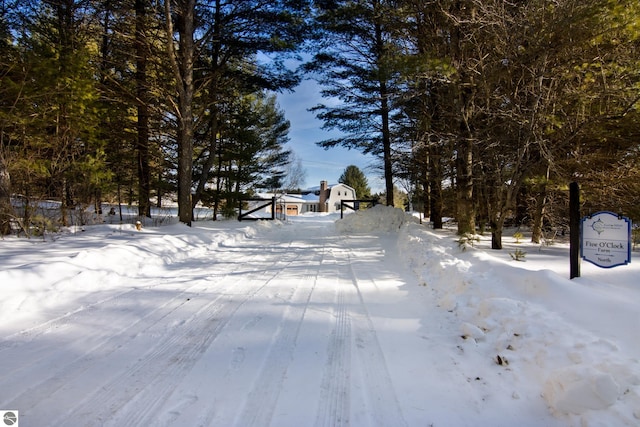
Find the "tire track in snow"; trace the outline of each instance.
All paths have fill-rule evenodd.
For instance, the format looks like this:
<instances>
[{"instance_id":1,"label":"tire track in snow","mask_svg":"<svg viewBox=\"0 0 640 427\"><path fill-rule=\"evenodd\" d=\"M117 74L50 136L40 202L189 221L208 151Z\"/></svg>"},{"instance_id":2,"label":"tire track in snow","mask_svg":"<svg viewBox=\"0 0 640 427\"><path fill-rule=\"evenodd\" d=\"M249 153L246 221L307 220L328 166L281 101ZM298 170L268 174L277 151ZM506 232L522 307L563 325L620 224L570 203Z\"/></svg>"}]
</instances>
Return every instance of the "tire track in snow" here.
<instances>
[{"instance_id":1,"label":"tire track in snow","mask_svg":"<svg viewBox=\"0 0 640 427\"><path fill-rule=\"evenodd\" d=\"M238 284L234 275L229 275L232 294L228 294L205 305L178 329L157 345L136 363L104 386L65 417L70 422L84 417L88 413L96 420L94 424L86 425L119 424L118 419L128 425L152 425L157 414L174 391L175 384L193 367L240 307L265 289L283 267L278 264L290 264L292 260L279 258L274 261L268 259L267 265L250 272L242 272L243 284ZM296 254L290 254L295 260Z\"/></svg>"},{"instance_id":2,"label":"tire track in snow","mask_svg":"<svg viewBox=\"0 0 640 427\"><path fill-rule=\"evenodd\" d=\"M84 351L82 355L72 360L66 360L62 366L54 366L50 374L38 384L22 392L6 405L10 407L30 408L25 411L25 415L34 410L40 413L56 414L61 415L58 406L58 397L63 395L66 400L71 396L76 396L79 401L86 397L81 392L87 388L87 378L91 378L89 382L95 382L94 387L99 387L100 382L104 380L109 370L115 368L131 359L132 349L145 350L152 346L156 336L163 334L160 326L174 319L180 319L183 310L188 310L185 306L187 299L178 300L174 298L161 309L154 310L150 315L146 316L141 320L119 332L104 339L93 348ZM59 352L53 356L60 360L68 359L68 354L64 352ZM45 358L47 362L53 359Z\"/></svg>"},{"instance_id":3,"label":"tire track in snow","mask_svg":"<svg viewBox=\"0 0 640 427\"><path fill-rule=\"evenodd\" d=\"M82 365L96 360L98 353L103 360L111 356L115 358L129 343L145 333L154 335L148 330L172 315L188 301L196 299L200 295L198 291L203 289L203 284L198 282L176 293L175 287L168 287L166 278L162 278L161 283L139 286L82 306L73 311L7 337L0 344L0 356L3 361L0 371L0 389L15 389L15 384L20 382L21 377L39 369L46 363L46 370L52 377L42 380L41 384L49 384L46 388L51 395L56 391L53 385L58 377L64 377L72 371L83 372ZM212 276L215 280L206 284L208 293L218 288L224 289L229 279L227 274L218 277ZM103 312L108 312L113 322L108 325L102 325L97 334L89 328L96 325L95 321ZM70 358L68 353L59 350L71 347L84 349L80 356ZM133 305L141 299L145 305L152 308L141 317L139 307ZM22 399L19 391L11 397L14 401ZM167 291L175 294L167 300ZM0 406L8 403L0 400ZM144 282L151 281L145 277Z\"/></svg>"},{"instance_id":4,"label":"tire track in snow","mask_svg":"<svg viewBox=\"0 0 640 427\"><path fill-rule=\"evenodd\" d=\"M185 331L177 330L173 335L172 339L166 340L156 348L132 369L122 374L119 379L108 384L97 396L93 396L90 403L81 407L80 411L86 411L90 414L100 414L100 419L111 421L117 425L113 420L124 417L130 425L149 425L141 421L153 417L170 396L175 381L183 376L196 362L225 326L229 318L245 300L245 296L235 296L221 304L213 303L205 307L187 322ZM130 382L127 388L118 393L114 398L109 397L112 392L120 389L120 384ZM78 419L77 413L70 416L70 420ZM136 378L132 384L130 378ZM107 405L103 407L105 397Z\"/></svg>"},{"instance_id":5,"label":"tire track in snow","mask_svg":"<svg viewBox=\"0 0 640 427\"><path fill-rule=\"evenodd\" d=\"M54 323L48 322L34 334L29 334L28 339L9 343L2 351L3 373L0 383L0 388L13 390L17 392L11 398L13 403L6 401L0 402L0 406L20 405L20 402L43 401L63 387L70 377L79 376L88 369L97 359L118 358L128 344L142 334L148 333L149 329L180 310L187 301L186 295L191 295L187 290L168 300L160 294L161 299L154 309L144 315L132 321L130 317L123 316L123 322L109 326L108 336L102 330L100 334L78 330L90 324L104 311L112 313L119 311L130 315L131 308L127 298L143 290L135 289L77 311ZM35 386L25 390L16 390L15 384L19 384L21 376L46 369L48 376ZM82 354L73 358L68 354L76 348L82 348ZM65 335L69 335L74 338L71 342Z\"/></svg>"},{"instance_id":6,"label":"tire track in snow","mask_svg":"<svg viewBox=\"0 0 640 427\"><path fill-rule=\"evenodd\" d=\"M315 422L315 427L344 426L349 426L350 400L351 324L346 303L344 287L336 280L337 292L335 315L335 324L329 342L327 359L321 385L320 400Z\"/></svg>"},{"instance_id":7,"label":"tire track in snow","mask_svg":"<svg viewBox=\"0 0 640 427\"><path fill-rule=\"evenodd\" d=\"M321 395L315 422L315 427L336 426L348 426L355 423L384 427L391 426L406 426L382 350L359 285L362 280L352 266L353 255L348 247L348 242L343 239L331 260L334 265L337 276L336 292L335 323L330 339L321 387ZM358 402L359 395L354 393L360 385L364 407L352 407Z\"/></svg>"},{"instance_id":8,"label":"tire track in snow","mask_svg":"<svg viewBox=\"0 0 640 427\"><path fill-rule=\"evenodd\" d=\"M0 355L6 350L23 344L32 341L53 329L59 328L69 323L84 312L90 310L94 310L98 307L118 300L148 287L135 287L137 288L127 290L114 295L112 295L89 304L82 305L78 308L29 328L20 331L7 336L0 341Z\"/></svg>"},{"instance_id":9,"label":"tire track in snow","mask_svg":"<svg viewBox=\"0 0 640 427\"><path fill-rule=\"evenodd\" d=\"M40 323L40 324L19 331L0 339L0 356L3 356L4 351L32 342L44 335L49 333L54 330L60 330L70 324L78 323L82 323L82 316L90 318L97 312L103 310L107 307L110 309L118 309L118 305L124 305L133 296L144 291L161 289L167 285L168 279L164 278L145 278L141 281L149 282L153 284L139 285L88 303L83 303L82 299L78 303L79 307ZM194 288L202 285L192 285L183 290L173 298L179 299L186 295L193 293ZM74 281L81 281L83 272L74 276ZM128 277L117 277L121 280L132 280ZM216 280L224 280L224 274ZM53 284L61 282L69 279L61 279ZM175 290L170 287L169 291Z\"/></svg>"},{"instance_id":10,"label":"tire track in snow","mask_svg":"<svg viewBox=\"0 0 640 427\"><path fill-rule=\"evenodd\" d=\"M154 288L158 285L137 288L105 299L48 322L21 334L22 340L9 342L6 348L29 353L34 345L44 352L40 358L49 362L52 358L60 360L60 365L40 367L40 371L46 369L46 374L40 382L25 390L17 390L13 387L15 393L7 403L11 407L29 408L22 413L26 416L32 415L32 420L40 419L49 426L52 421L51 413L63 417L60 402L63 398L63 407L68 406L71 401L76 407L80 401L87 405L91 398L86 396L87 390L97 389L96 395L102 400L95 405L102 407L107 400L113 399L132 382L134 389L142 390L149 378L130 378L126 375L116 377L123 381L116 385L111 372L127 364L132 365L131 359L137 350L142 355L150 349L158 348L157 337L167 336L167 325L185 325L184 316L192 314L198 301L211 302L198 297L198 293L188 293L198 288L230 289L238 293L252 291L253 282L244 285L239 284L234 274L247 267L245 263L228 263L233 269L224 273L213 282L197 281L186 290L176 292L175 287L161 290L170 293L169 301L159 306L143 297L142 302L150 304L154 309L146 315L113 332L98 331L98 339L81 340L78 347L84 349L81 356L69 359L69 352L61 351L58 345L52 345L51 337L46 337L48 342L43 346L36 340L51 331L53 325L63 326L68 325L83 326L86 321L91 322L92 317L99 318L102 312L113 314L112 305L124 300L133 293ZM128 369L128 373L145 371L134 369L144 365L144 355ZM270 261L266 266L253 275L264 276L273 265ZM104 389L110 389L111 395L105 397ZM251 260L259 257L255 255L246 260L252 265ZM158 370L145 373L161 375ZM174 354L176 362L180 360L180 354ZM168 340L177 346L181 342ZM70 419L74 423L83 418ZM72 406L70 412L79 411ZM182 273L178 282L182 282ZM129 400L129 394L123 399ZM134 314L140 309L133 309ZM153 354L153 349L146 356Z\"/></svg>"},{"instance_id":11,"label":"tire track in snow","mask_svg":"<svg viewBox=\"0 0 640 427\"><path fill-rule=\"evenodd\" d=\"M353 257L350 249L346 249L344 255L346 261L346 275L351 281L355 291L351 297L353 301L351 315L352 332L354 336L355 348L354 346L355 358L351 366L358 366L362 371L363 391L367 406L367 412L371 425L380 426L394 426L399 427L407 425L402 413L382 349L378 340L375 328L370 316L359 285L360 280L353 267L352 261Z\"/></svg>"},{"instance_id":12,"label":"tire track in snow","mask_svg":"<svg viewBox=\"0 0 640 427\"><path fill-rule=\"evenodd\" d=\"M171 401L182 401L190 396L199 396L199 400L165 412L158 425L175 425L224 426L269 425L281 400L282 392L298 347L300 335L309 313L308 308L317 283L321 250L295 250L302 247L290 243L287 249L295 251L301 255L280 271L269 286L278 301L267 305L259 297L247 304L229 324L220 338L220 342L211 348L171 397ZM219 394L219 390L228 390L232 394L239 389L246 390L245 395L249 397L240 401L227 399ZM206 372L207 381L199 381L197 386L193 387L196 372ZM252 336L238 345L233 336ZM259 350L260 344L254 340L264 341L264 350ZM252 317L243 318L252 312Z\"/></svg>"},{"instance_id":13,"label":"tire track in snow","mask_svg":"<svg viewBox=\"0 0 640 427\"><path fill-rule=\"evenodd\" d=\"M292 297L287 301L288 306L281 320L278 330L274 335L274 341L260 373L246 399L245 404L235 424L242 427L259 426L269 426L286 375L287 369L292 360L297 340L315 285L308 287L300 286L300 282L304 283L312 280L313 275L307 273L301 280L297 275L298 284Z\"/></svg>"},{"instance_id":14,"label":"tire track in snow","mask_svg":"<svg viewBox=\"0 0 640 427\"><path fill-rule=\"evenodd\" d=\"M46 335L53 334L62 335L72 326L76 324L85 324L99 312L107 309L113 311L121 311L125 312L129 310L130 300L136 298L136 295L160 285L137 287L79 307L74 310L30 328L15 333L4 338L0 343L0 357L9 361L13 360L11 352L19 351L22 346L31 345L29 352L36 356L41 356L41 351L51 346L44 340L38 343L36 341ZM189 287L173 298L180 301L193 290ZM21 366L12 367L11 369L19 369L30 362L23 357L19 362ZM172 302L165 300L162 305L155 309L159 309ZM123 327L131 326L124 323ZM34 348L32 343L36 343Z\"/></svg>"},{"instance_id":15,"label":"tire track in snow","mask_svg":"<svg viewBox=\"0 0 640 427\"><path fill-rule=\"evenodd\" d=\"M282 254L276 249L263 249L268 255L264 262L244 262L239 264L244 270L239 273L243 279L239 284L234 273L228 274L230 292L204 306L182 325L180 329L161 336L172 335L156 346L131 367L103 386L59 421L83 419L90 414L96 425L108 424L115 425L155 425L158 421L158 414L168 406L167 402L174 391L176 385L194 366L241 306L267 290L268 286L283 269L300 256L292 252ZM196 396L190 395L183 398L172 411L176 413L198 400Z\"/></svg>"},{"instance_id":16,"label":"tire track in snow","mask_svg":"<svg viewBox=\"0 0 640 427\"><path fill-rule=\"evenodd\" d=\"M307 273L309 264L314 263L302 257L308 254L304 253L296 253L295 258L278 267L274 275L263 285L263 290L277 290L280 283L285 285L283 289L276 292L274 298L280 299L282 304L287 305L274 336L267 357L242 410L236 418L242 418L237 425L243 426L263 426L269 424L295 345L313 289L299 285L310 282L313 276ZM221 385L233 380L234 374L240 367L245 357L245 348L238 347L233 350L233 356L223 375ZM192 390L190 405L186 404L169 411L168 419L162 420L161 425L171 424L180 420L181 412L197 402L200 392ZM211 403L206 410L198 415L196 424L204 426L215 424L217 406ZM241 330L251 329L259 325L265 316L259 312L250 320L242 325ZM153 420L154 412L147 411L147 417L135 417L135 425L149 425ZM296 270L301 266L305 266L303 274L296 273L290 278L288 269ZM183 394L177 400L182 401L190 397ZM290 285L292 281L299 283L294 289ZM290 253L291 244L290 241L285 251ZM292 317L299 320L294 323L289 322ZM257 292L252 298L261 296ZM132 420L128 417L127 422ZM232 320L230 315L228 320Z\"/></svg>"}]
</instances>

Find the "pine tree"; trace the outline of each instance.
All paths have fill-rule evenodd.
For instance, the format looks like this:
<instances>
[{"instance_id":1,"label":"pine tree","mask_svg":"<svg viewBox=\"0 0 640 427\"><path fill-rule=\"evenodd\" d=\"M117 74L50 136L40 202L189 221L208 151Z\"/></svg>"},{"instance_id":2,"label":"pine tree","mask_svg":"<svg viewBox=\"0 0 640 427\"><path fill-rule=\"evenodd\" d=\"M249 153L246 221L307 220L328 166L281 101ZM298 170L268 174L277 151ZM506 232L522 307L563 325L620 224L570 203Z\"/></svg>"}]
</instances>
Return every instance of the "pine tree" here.
<instances>
[{"instance_id":1,"label":"pine tree","mask_svg":"<svg viewBox=\"0 0 640 427\"><path fill-rule=\"evenodd\" d=\"M369 198L371 195L371 190L368 184L368 181L365 175L358 167L354 165L349 165L344 171L338 180L338 182L342 183L349 186L353 188L356 192L357 197L361 199L365 198Z\"/></svg>"},{"instance_id":2,"label":"pine tree","mask_svg":"<svg viewBox=\"0 0 640 427\"><path fill-rule=\"evenodd\" d=\"M228 154L221 146L224 142L225 124L233 121L231 106L236 99L265 90L280 90L293 87L300 79L286 68L282 59L295 51L302 41L306 27L305 15L308 2L276 0L269 2L242 0L226 2L219 0L211 2L200 2L193 0L165 1L168 56L172 65L175 87L170 97L175 105L176 131L176 144L178 156L178 198L180 222L191 223L194 200L191 196L192 181L196 178L197 198L202 195L212 169L216 163L216 156ZM259 51L274 58L271 62L259 63L254 59ZM219 159L217 169L221 172L223 163L227 162L227 170L232 167L233 159ZM200 167L194 168L194 157L201 159ZM233 191L227 181L227 193ZM217 188L222 185L218 179Z\"/></svg>"},{"instance_id":3,"label":"pine tree","mask_svg":"<svg viewBox=\"0 0 640 427\"><path fill-rule=\"evenodd\" d=\"M97 188L103 185L109 176L104 164L104 146L96 136L98 90L96 86L94 65L97 52L88 20L89 16L81 2L55 2L43 1L30 17L25 26L28 30L21 41L25 47L25 67L30 84L25 86L21 102L22 123L25 130L20 141L23 161L17 164L22 179L24 194L36 197L52 197L61 201L61 220L64 225L68 223L68 208L78 205L88 206Z\"/></svg>"},{"instance_id":4,"label":"pine tree","mask_svg":"<svg viewBox=\"0 0 640 427\"><path fill-rule=\"evenodd\" d=\"M305 68L314 73L324 87L322 94L325 98L338 99L341 103L336 105L319 104L311 109L323 121L325 129L339 129L345 136L318 142L321 147L328 148L339 146L357 149L380 157L384 173L387 205L393 206L393 158L392 153L393 139L391 118L397 85L397 71L393 65L393 60L397 46L391 36L392 15L395 9L393 2L378 0L364 1L339 1L319 2L316 20L319 30L315 46L316 53L313 59Z\"/></svg>"},{"instance_id":5,"label":"pine tree","mask_svg":"<svg viewBox=\"0 0 640 427\"><path fill-rule=\"evenodd\" d=\"M9 160L7 156L10 152L7 147L11 144L13 138L11 134L17 118L14 106L20 95L20 85L21 75L17 72L19 60L17 53L12 46L8 23L5 18L5 10L0 17L0 235L5 235L11 232L10 222L15 216L11 200L11 176L9 170Z\"/></svg>"}]
</instances>

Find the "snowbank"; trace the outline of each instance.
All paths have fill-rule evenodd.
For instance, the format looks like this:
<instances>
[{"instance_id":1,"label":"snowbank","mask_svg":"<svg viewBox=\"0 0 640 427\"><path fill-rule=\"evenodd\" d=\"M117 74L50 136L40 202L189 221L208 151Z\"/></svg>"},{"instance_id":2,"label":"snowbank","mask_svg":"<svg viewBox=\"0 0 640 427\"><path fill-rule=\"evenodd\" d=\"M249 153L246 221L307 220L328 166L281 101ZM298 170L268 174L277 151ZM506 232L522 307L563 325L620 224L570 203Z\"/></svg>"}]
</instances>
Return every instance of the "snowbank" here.
<instances>
[{"instance_id":1,"label":"snowbank","mask_svg":"<svg viewBox=\"0 0 640 427\"><path fill-rule=\"evenodd\" d=\"M357 212L335 222L337 229L344 233L382 232L399 231L398 251L423 285L432 289L440 308L452 313L459 323L459 332L466 351L473 350L483 358L507 369L506 376L516 390L514 396L524 395L520 390L533 387L557 417L579 417L581 425L607 425L612 418L620 421L620 425L634 425L640 422L640 354L636 353L640 320L636 280L630 281L621 289L600 284L590 289L577 280L571 281L550 270L547 261L536 261L534 252L530 255L526 264L508 260L508 251L490 251L480 243L463 251L450 231L432 231L414 221L401 210L379 205L371 209ZM633 292L635 301L619 297L618 291ZM538 247L533 247L543 260L545 255ZM627 354L620 346L626 346L633 353Z\"/></svg>"},{"instance_id":2,"label":"snowbank","mask_svg":"<svg viewBox=\"0 0 640 427\"><path fill-rule=\"evenodd\" d=\"M523 263L505 261L507 254L503 251L491 251L481 244L461 252L451 232L433 231L411 223L398 241L400 252L406 255L407 265L435 294L441 308L449 311L459 320L461 337L474 345L465 345L465 349L472 348L487 360L492 359L508 369L508 377L516 390L532 386L541 394L551 411L557 416L584 426L599 425L626 425L640 425L640 362L637 350L639 319L638 288L632 271L625 275L623 268L616 271L629 279L622 288L627 292L633 290L637 300L621 302L615 287L602 284L592 289L547 270L553 266L546 261L536 262L536 254L544 259L545 254L538 248L527 257L526 270ZM628 354L622 347L632 350Z\"/></svg>"},{"instance_id":3,"label":"snowbank","mask_svg":"<svg viewBox=\"0 0 640 427\"><path fill-rule=\"evenodd\" d=\"M54 241L9 237L2 243L10 243L11 251L5 245L0 253L3 268L0 272L0 283L2 287L2 299L0 303L0 324L7 326L29 321L21 327L28 328L40 320L32 315L40 311L42 317L63 315L66 308L62 303L71 293L81 299L85 296L102 292L105 282L109 284L108 292L119 287L124 291L129 288L128 277L152 276L176 263L204 253L210 248L251 238L265 230L283 225L280 221L257 221L247 225L232 221L219 221L217 225L223 224L223 230L209 232L179 224L155 228L144 228L137 232L133 224L92 226L77 234L64 234ZM32 258L31 253L39 254L41 250L52 254L45 258ZM78 247L76 241L81 241L83 246Z\"/></svg>"},{"instance_id":4,"label":"snowbank","mask_svg":"<svg viewBox=\"0 0 640 427\"><path fill-rule=\"evenodd\" d=\"M409 218L401 209L390 207L383 205L377 205L369 209L361 210L347 215L342 219L336 221L336 227L340 232L345 233L385 232L398 231Z\"/></svg>"},{"instance_id":5,"label":"snowbank","mask_svg":"<svg viewBox=\"0 0 640 427\"><path fill-rule=\"evenodd\" d=\"M552 373L544 388L544 396L553 410L563 413L581 414L589 410L604 410L613 405L622 395L620 385L615 380L612 375L605 371L601 371L590 365L576 365L563 368Z\"/></svg>"}]
</instances>

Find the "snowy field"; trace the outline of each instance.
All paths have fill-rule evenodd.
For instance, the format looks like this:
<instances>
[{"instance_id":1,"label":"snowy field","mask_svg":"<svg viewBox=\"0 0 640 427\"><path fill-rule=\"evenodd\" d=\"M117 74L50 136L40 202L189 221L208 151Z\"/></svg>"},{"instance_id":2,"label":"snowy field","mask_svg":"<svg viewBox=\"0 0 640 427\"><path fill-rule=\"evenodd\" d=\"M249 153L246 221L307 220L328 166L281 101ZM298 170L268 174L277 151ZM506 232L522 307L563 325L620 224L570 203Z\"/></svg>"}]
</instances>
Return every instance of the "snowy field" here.
<instances>
[{"instance_id":1,"label":"snowy field","mask_svg":"<svg viewBox=\"0 0 640 427\"><path fill-rule=\"evenodd\" d=\"M607 270L582 262L582 277L569 281L568 245L559 241L550 247L519 243L506 232L503 251L490 251L488 236L462 252L453 231L433 231L398 210L381 206L344 217L325 215L291 217L287 222L195 222L193 229L180 225L135 229L132 224L94 226L50 240L6 238L0 242L0 410L18 410L20 426L382 426L579 427L640 425L640 266L636 251L631 264ZM510 259L517 248L527 253L523 263Z\"/></svg>"}]
</instances>

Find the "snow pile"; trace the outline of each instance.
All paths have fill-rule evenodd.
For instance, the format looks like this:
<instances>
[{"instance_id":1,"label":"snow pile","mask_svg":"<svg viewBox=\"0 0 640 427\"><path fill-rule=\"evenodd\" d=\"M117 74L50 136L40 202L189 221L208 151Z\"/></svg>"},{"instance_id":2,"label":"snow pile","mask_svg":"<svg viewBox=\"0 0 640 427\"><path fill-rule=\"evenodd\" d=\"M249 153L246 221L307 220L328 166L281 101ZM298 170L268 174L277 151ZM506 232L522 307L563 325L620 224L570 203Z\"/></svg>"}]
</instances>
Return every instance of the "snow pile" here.
<instances>
[{"instance_id":1,"label":"snow pile","mask_svg":"<svg viewBox=\"0 0 640 427\"><path fill-rule=\"evenodd\" d=\"M204 253L210 248L251 238L264 230L278 225L263 220L241 226L235 221L224 222L231 226L220 232L209 232L179 224L156 228L143 228L138 232L132 224L88 227L81 233L76 235L68 233L53 242L31 239L6 238L1 257L3 268L0 272L0 283L2 287L2 298L0 302L0 325L18 324L26 320L37 323L39 318L31 318L36 311L48 316L62 315L66 309L61 303L71 293L81 298L102 292L106 282L110 291L115 288L128 289L130 285L128 277L136 278L155 275L173 264L184 261ZM30 260L30 253L38 254L41 249L54 255ZM83 247L76 247L76 240L83 242ZM6 250L7 243L13 247L11 251ZM13 262L19 263L14 269Z\"/></svg>"},{"instance_id":2,"label":"snow pile","mask_svg":"<svg viewBox=\"0 0 640 427\"><path fill-rule=\"evenodd\" d=\"M341 232L346 234L350 233L383 232L398 231L409 217L400 209L382 205L377 205L369 209L359 210L351 214L346 215L343 219L336 221L336 228Z\"/></svg>"},{"instance_id":3,"label":"snow pile","mask_svg":"<svg viewBox=\"0 0 640 427\"><path fill-rule=\"evenodd\" d=\"M552 408L560 413L568 413L581 414L589 410L604 410L613 405L621 396L621 387L609 373L601 371L592 366L586 365L575 365L554 372L545 385L544 395Z\"/></svg>"},{"instance_id":4,"label":"snow pile","mask_svg":"<svg viewBox=\"0 0 640 427\"><path fill-rule=\"evenodd\" d=\"M539 265L541 270L529 271L520 267L526 264L506 261L506 251L483 251L476 248L461 249L450 232L428 230L423 226L409 224L398 241L399 251L406 257L407 265L433 293L439 306L451 313L459 324L461 347L504 368L501 380L509 383L518 399L527 392L541 394L552 412L559 417L579 417L581 425L592 425L588 420L606 425L613 419L621 425L635 425L640 422L640 363L638 349L638 289L628 282L622 290L635 292L636 302L620 304L615 293L602 292L605 285L596 288L597 296L577 280L571 281ZM614 322L605 320L612 316L618 317ZM597 335L585 326L598 329ZM623 344L631 354L620 348Z\"/></svg>"}]
</instances>

